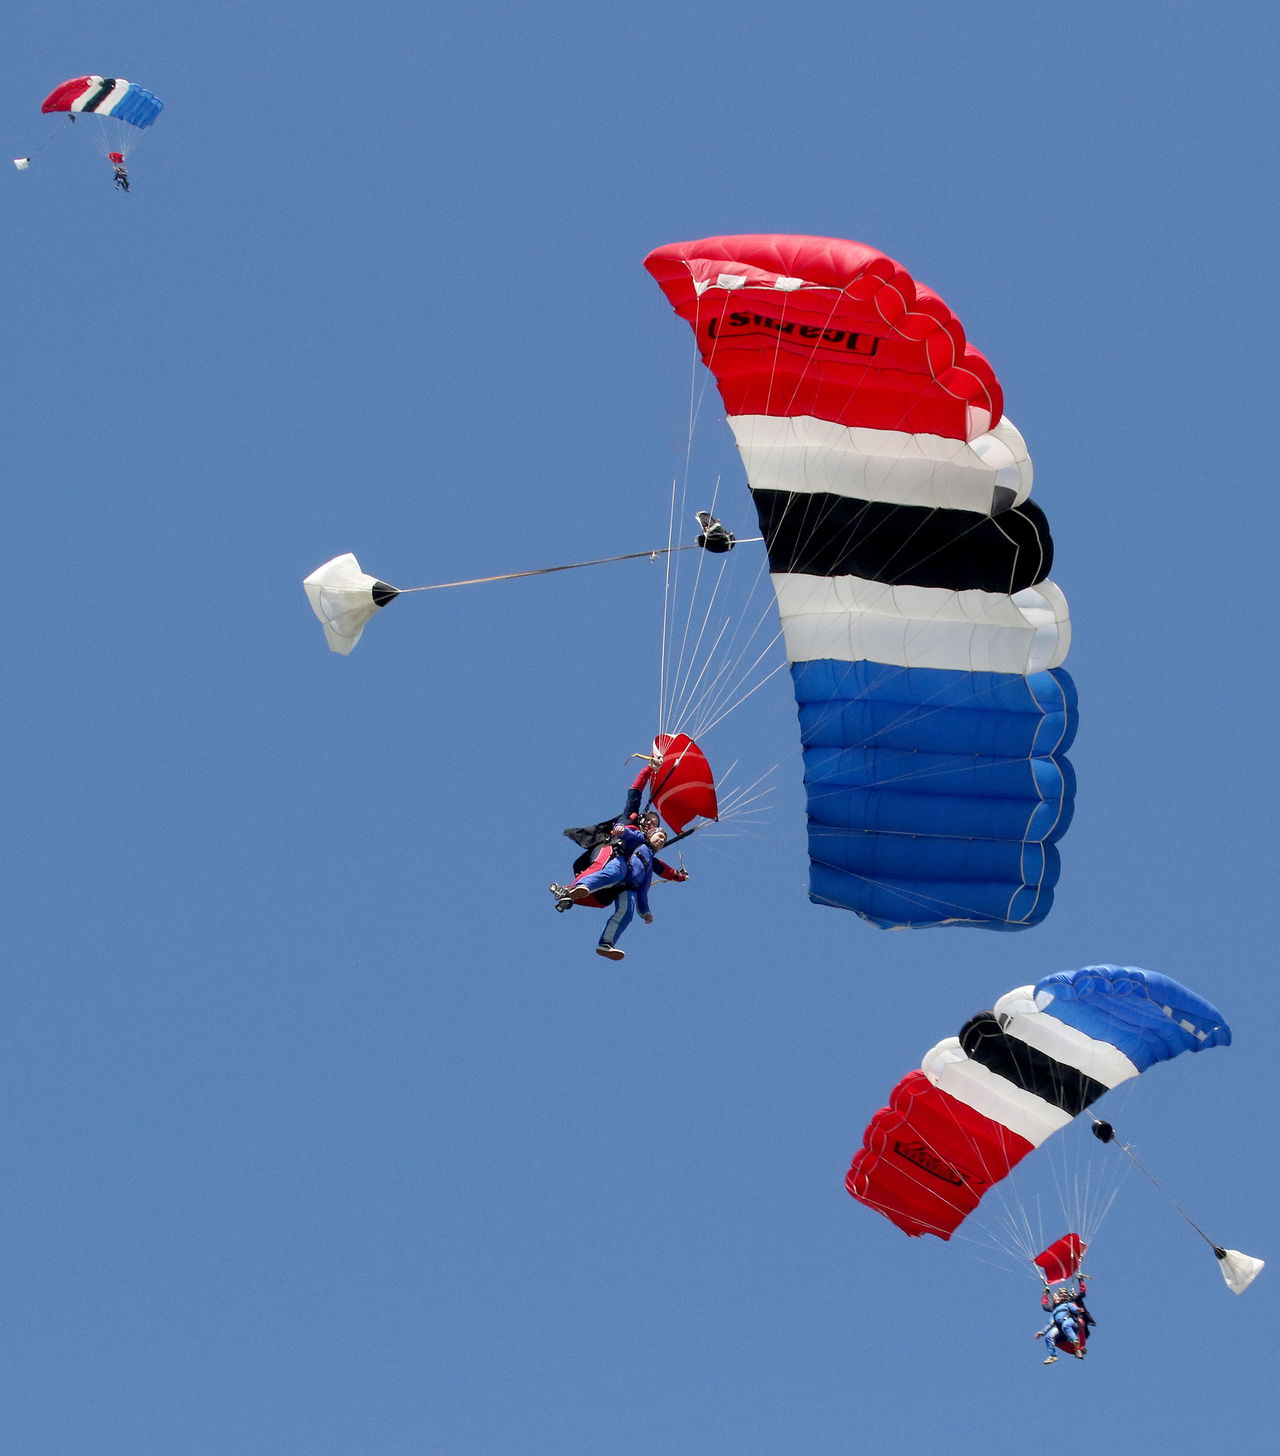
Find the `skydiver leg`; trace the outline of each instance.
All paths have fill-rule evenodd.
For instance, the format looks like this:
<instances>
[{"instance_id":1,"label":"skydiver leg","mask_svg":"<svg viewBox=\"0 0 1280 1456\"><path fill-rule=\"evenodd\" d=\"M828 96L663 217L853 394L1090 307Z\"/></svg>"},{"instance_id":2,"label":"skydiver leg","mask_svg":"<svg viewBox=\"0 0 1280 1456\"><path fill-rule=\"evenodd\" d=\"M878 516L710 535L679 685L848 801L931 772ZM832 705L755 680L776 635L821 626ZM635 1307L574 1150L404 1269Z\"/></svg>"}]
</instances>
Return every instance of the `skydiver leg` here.
<instances>
[{"instance_id":1,"label":"skydiver leg","mask_svg":"<svg viewBox=\"0 0 1280 1456\"><path fill-rule=\"evenodd\" d=\"M635 905L635 894L628 889L619 896L598 943L597 953L616 959L621 959L625 953L616 948L616 941L626 929L634 915Z\"/></svg>"},{"instance_id":2,"label":"skydiver leg","mask_svg":"<svg viewBox=\"0 0 1280 1456\"><path fill-rule=\"evenodd\" d=\"M614 855L611 845L602 847L587 869L577 875L568 888L568 893L572 895L574 891L580 890L584 892L575 897L581 899L587 894L594 894L616 887L626 876L626 860Z\"/></svg>"},{"instance_id":3,"label":"skydiver leg","mask_svg":"<svg viewBox=\"0 0 1280 1456\"><path fill-rule=\"evenodd\" d=\"M1079 1334L1077 1322L1070 1316L1060 1312L1054 1316L1054 1323L1058 1332L1064 1338L1074 1343L1078 1342Z\"/></svg>"}]
</instances>

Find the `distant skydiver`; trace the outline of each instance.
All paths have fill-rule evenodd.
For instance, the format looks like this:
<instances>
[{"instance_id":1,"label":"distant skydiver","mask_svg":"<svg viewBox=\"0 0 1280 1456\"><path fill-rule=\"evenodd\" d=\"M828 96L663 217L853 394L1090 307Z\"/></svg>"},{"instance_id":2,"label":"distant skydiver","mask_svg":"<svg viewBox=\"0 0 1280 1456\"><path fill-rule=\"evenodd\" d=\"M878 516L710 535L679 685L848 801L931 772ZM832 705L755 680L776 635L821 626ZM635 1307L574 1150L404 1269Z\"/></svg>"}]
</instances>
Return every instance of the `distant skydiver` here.
<instances>
[{"instance_id":1,"label":"distant skydiver","mask_svg":"<svg viewBox=\"0 0 1280 1456\"><path fill-rule=\"evenodd\" d=\"M1046 1288L1041 1299L1042 1307L1051 1314L1049 1324L1032 1337L1044 1340L1047 1353L1044 1364L1056 1363L1059 1349L1080 1359L1085 1357L1088 1335L1095 1322L1085 1307L1086 1289L1086 1278L1081 1274L1078 1278L1078 1293L1066 1287L1053 1290Z\"/></svg>"}]
</instances>

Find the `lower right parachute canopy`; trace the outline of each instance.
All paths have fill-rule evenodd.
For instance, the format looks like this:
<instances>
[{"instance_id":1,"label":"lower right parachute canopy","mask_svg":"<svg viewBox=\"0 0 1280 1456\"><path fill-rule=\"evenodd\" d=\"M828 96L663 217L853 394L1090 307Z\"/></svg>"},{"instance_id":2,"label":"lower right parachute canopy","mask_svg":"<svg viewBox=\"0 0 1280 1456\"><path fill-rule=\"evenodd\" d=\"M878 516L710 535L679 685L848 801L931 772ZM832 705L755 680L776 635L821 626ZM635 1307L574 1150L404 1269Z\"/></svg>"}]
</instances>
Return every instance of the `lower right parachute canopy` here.
<instances>
[{"instance_id":1,"label":"lower right parachute canopy","mask_svg":"<svg viewBox=\"0 0 1280 1456\"><path fill-rule=\"evenodd\" d=\"M1170 977L1141 969L1104 965L1058 973L1010 992L924 1055L921 1070L908 1073L872 1120L845 1180L848 1192L914 1237L928 1233L947 1240L989 1189L1044 1140L1077 1116L1110 1088L1180 1053L1231 1044L1231 1033L1218 1009Z\"/></svg>"}]
</instances>

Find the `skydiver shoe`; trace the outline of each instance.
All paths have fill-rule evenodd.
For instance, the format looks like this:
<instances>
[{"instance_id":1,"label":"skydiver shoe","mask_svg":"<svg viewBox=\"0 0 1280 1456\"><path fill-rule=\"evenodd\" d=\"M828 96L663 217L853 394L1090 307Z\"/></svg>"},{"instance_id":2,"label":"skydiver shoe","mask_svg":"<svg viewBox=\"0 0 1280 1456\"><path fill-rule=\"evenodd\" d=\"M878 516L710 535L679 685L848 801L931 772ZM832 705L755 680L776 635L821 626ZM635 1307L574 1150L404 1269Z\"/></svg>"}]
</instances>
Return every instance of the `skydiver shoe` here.
<instances>
[{"instance_id":1,"label":"skydiver shoe","mask_svg":"<svg viewBox=\"0 0 1280 1456\"><path fill-rule=\"evenodd\" d=\"M556 900L554 907L556 911L562 913L572 908L575 903L571 897L565 895Z\"/></svg>"},{"instance_id":2,"label":"skydiver shoe","mask_svg":"<svg viewBox=\"0 0 1280 1456\"><path fill-rule=\"evenodd\" d=\"M1073 1352L1075 1358L1081 1360L1085 1358L1085 1350L1078 1350Z\"/></svg>"},{"instance_id":3,"label":"skydiver shoe","mask_svg":"<svg viewBox=\"0 0 1280 1456\"><path fill-rule=\"evenodd\" d=\"M1050 1355L1042 1363L1046 1365L1056 1363L1059 1358L1055 1355Z\"/></svg>"},{"instance_id":4,"label":"skydiver shoe","mask_svg":"<svg viewBox=\"0 0 1280 1456\"><path fill-rule=\"evenodd\" d=\"M549 891L556 897L555 909L559 912L564 912L572 907L573 902L566 887L554 882L548 886Z\"/></svg>"},{"instance_id":5,"label":"skydiver shoe","mask_svg":"<svg viewBox=\"0 0 1280 1456\"><path fill-rule=\"evenodd\" d=\"M625 958L626 952L612 945L600 944L595 948L597 954L615 961L620 961Z\"/></svg>"}]
</instances>

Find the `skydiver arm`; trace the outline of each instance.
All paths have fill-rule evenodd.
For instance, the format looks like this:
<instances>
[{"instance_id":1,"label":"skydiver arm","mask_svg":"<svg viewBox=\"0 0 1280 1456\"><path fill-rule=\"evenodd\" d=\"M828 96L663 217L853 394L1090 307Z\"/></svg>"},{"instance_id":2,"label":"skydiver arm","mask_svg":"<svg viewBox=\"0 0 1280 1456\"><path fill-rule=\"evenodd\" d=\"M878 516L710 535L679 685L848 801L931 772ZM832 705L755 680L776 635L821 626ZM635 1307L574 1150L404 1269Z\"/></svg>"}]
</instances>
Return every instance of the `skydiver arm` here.
<instances>
[{"instance_id":1,"label":"skydiver arm","mask_svg":"<svg viewBox=\"0 0 1280 1456\"><path fill-rule=\"evenodd\" d=\"M629 822L635 819L639 813L642 796L652 777L652 765L647 765L638 773L628 792L624 810L623 819Z\"/></svg>"},{"instance_id":2,"label":"skydiver arm","mask_svg":"<svg viewBox=\"0 0 1280 1456\"><path fill-rule=\"evenodd\" d=\"M652 923L652 917L648 897L651 874L645 873L634 887L637 911L647 923Z\"/></svg>"},{"instance_id":3,"label":"skydiver arm","mask_svg":"<svg viewBox=\"0 0 1280 1456\"><path fill-rule=\"evenodd\" d=\"M655 857L653 864L654 871L665 880L682 882L689 878L687 871L682 868L675 868Z\"/></svg>"}]
</instances>

